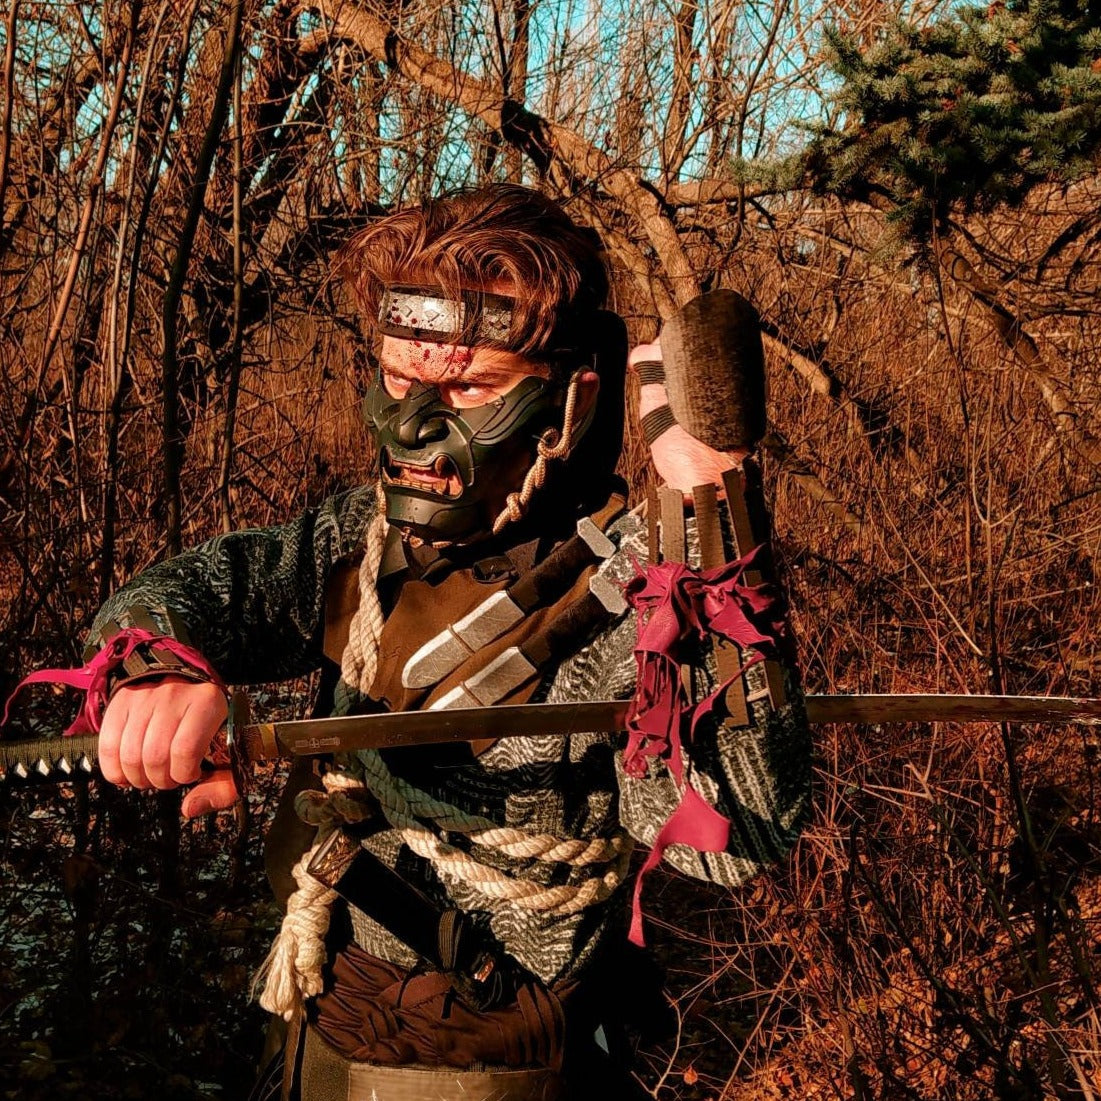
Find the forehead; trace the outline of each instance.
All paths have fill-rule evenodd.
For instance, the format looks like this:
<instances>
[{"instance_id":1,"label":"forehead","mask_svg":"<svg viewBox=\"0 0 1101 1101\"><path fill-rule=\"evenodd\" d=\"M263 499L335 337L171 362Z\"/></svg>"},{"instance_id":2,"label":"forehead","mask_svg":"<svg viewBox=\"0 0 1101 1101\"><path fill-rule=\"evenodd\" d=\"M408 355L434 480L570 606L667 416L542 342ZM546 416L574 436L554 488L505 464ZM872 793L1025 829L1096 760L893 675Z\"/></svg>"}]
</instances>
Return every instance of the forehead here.
<instances>
[{"instance_id":1,"label":"forehead","mask_svg":"<svg viewBox=\"0 0 1101 1101\"><path fill-rule=\"evenodd\" d=\"M378 360L382 369L388 373L430 384L459 379L478 379L488 382L511 380L532 375L545 377L550 373L545 365L536 363L510 351L500 349L436 343L429 341L399 338L387 335L382 337Z\"/></svg>"}]
</instances>

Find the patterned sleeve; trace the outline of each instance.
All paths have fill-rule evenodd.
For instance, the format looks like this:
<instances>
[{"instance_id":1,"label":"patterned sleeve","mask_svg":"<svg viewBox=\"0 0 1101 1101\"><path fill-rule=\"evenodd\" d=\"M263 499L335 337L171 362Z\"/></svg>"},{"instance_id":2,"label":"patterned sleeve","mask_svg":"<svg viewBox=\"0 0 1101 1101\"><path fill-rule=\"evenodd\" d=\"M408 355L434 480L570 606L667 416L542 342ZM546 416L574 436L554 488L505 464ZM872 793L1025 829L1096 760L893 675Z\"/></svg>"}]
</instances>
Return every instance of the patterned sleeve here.
<instances>
[{"instance_id":1,"label":"patterned sleeve","mask_svg":"<svg viewBox=\"0 0 1101 1101\"><path fill-rule=\"evenodd\" d=\"M335 563L360 549L377 505L374 486L357 488L331 498L283 526L244 530L214 538L187 552L150 567L111 596L97 614L88 637L95 640L109 619L126 626L134 620L129 609L142 608L158 620L168 612L185 627L192 645L207 658L227 683L245 684L297 676L317 668L321 663L325 589L327 575ZM173 633L166 617L163 621L165 633Z\"/></svg>"},{"instance_id":2,"label":"patterned sleeve","mask_svg":"<svg viewBox=\"0 0 1101 1101\"><path fill-rule=\"evenodd\" d=\"M787 703L778 710L755 706L751 725L730 729L701 726L687 752L690 762L690 782L731 824L728 846L723 853L704 853L682 844L669 845L663 858L683 873L730 887L740 885L783 857L791 848L804 825L810 804L811 744L801 694L789 672L787 680ZM635 839L650 846L679 801L679 793L664 764L652 764L646 778L633 778L624 773L621 754L616 761L620 795L620 820Z\"/></svg>"},{"instance_id":3,"label":"patterned sleeve","mask_svg":"<svg viewBox=\"0 0 1101 1101\"><path fill-rule=\"evenodd\" d=\"M739 885L782 857L794 843L809 813L811 781L811 742L799 681L794 669L784 669L786 703L775 711L767 701L752 704L749 725L730 729L703 721L692 744L685 744L690 782L731 824L728 847L723 853L702 853L679 843L667 847L663 858L685 874L729 886ZM680 792L664 763L652 759L647 775L636 779L625 774L621 751L616 756L620 824L638 841L650 846L680 800ZM636 621L633 612L594 643L565 674L580 695L598 683L606 693L622 699L634 693ZM608 571L622 581L645 556L643 532L625 532L616 564ZM716 688L714 664L705 650L694 669L698 698ZM748 670L749 688L759 688L764 669L759 665ZM694 534L689 524L690 548Z\"/></svg>"}]
</instances>

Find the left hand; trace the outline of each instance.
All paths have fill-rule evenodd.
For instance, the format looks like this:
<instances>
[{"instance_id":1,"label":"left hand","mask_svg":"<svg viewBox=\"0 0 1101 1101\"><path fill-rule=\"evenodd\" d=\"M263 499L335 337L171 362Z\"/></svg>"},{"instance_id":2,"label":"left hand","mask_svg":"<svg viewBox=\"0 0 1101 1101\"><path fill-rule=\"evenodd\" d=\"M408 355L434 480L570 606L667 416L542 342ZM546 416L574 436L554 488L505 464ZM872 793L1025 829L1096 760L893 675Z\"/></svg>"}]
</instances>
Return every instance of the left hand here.
<instances>
[{"instance_id":1,"label":"left hand","mask_svg":"<svg viewBox=\"0 0 1101 1101\"><path fill-rule=\"evenodd\" d=\"M186 818L231 807L238 796L230 769L216 769L204 775L201 767L215 737L227 719L227 706L224 692L214 684L168 676L159 681L122 684L112 696L103 716L99 741L99 764L105 780L117 785L166 790L186 784L194 784L184 797L181 810Z\"/></svg>"},{"instance_id":2,"label":"left hand","mask_svg":"<svg viewBox=\"0 0 1101 1101\"><path fill-rule=\"evenodd\" d=\"M651 455L656 470L663 483L678 489L687 496L694 486L710 483L722 487L722 474L730 469L739 468L748 451L734 452L717 451L691 435L677 423L650 444ZM638 413L640 419L653 410L669 402L665 386L658 382L641 386ZM636 346L630 353L628 362L632 370L638 362L663 360L659 341Z\"/></svg>"}]
</instances>

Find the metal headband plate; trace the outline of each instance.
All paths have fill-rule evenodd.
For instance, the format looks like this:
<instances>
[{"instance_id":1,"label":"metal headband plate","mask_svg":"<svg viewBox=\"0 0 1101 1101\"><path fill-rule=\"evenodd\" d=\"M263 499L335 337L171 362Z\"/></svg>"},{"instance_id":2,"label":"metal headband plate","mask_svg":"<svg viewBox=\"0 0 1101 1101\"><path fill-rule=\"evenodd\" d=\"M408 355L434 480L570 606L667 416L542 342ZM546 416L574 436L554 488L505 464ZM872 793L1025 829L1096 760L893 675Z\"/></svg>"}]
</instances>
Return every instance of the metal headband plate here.
<instances>
[{"instance_id":1,"label":"metal headband plate","mask_svg":"<svg viewBox=\"0 0 1101 1101\"><path fill-rule=\"evenodd\" d=\"M514 300L510 297L473 290L462 290L460 298L448 297L440 287L396 285L384 288L380 301L378 321L379 331L384 334L409 339L423 339L441 343L506 343L510 334Z\"/></svg>"}]
</instances>

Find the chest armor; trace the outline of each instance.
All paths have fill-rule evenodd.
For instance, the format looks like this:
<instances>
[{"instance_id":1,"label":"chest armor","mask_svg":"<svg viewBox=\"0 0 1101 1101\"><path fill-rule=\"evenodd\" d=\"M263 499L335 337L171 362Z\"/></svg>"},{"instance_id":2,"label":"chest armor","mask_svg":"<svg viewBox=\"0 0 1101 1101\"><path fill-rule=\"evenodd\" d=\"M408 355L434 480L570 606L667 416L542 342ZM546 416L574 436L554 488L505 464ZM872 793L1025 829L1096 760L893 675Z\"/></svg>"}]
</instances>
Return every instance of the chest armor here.
<instances>
[{"instance_id":1,"label":"chest armor","mask_svg":"<svg viewBox=\"0 0 1101 1101\"><path fill-rule=\"evenodd\" d=\"M380 637L378 666L369 696L390 711L426 709L476 676L511 649L521 647L531 652L542 652L541 640L563 624L577 618L577 609L589 601L590 580L598 568L598 559L593 555L588 562L557 580L553 597L539 602L499 635L470 653L437 681L421 688L403 685L403 673L410 658L430 640L445 632L518 578L498 570L495 580L483 580L487 573L481 563L455 568L438 580L406 579L401 585ZM339 664L348 636L349 623L359 604L359 563L341 563L331 572L326 593L324 654ZM549 669L541 662L493 701L512 705L528 701ZM623 508L623 498L616 496L590 519L601 529ZM575 650L585 643L588 633L583 627L577 631ZM493 741L473 745L476 753L486 749Z\"/></svg>"}]
</instances>

